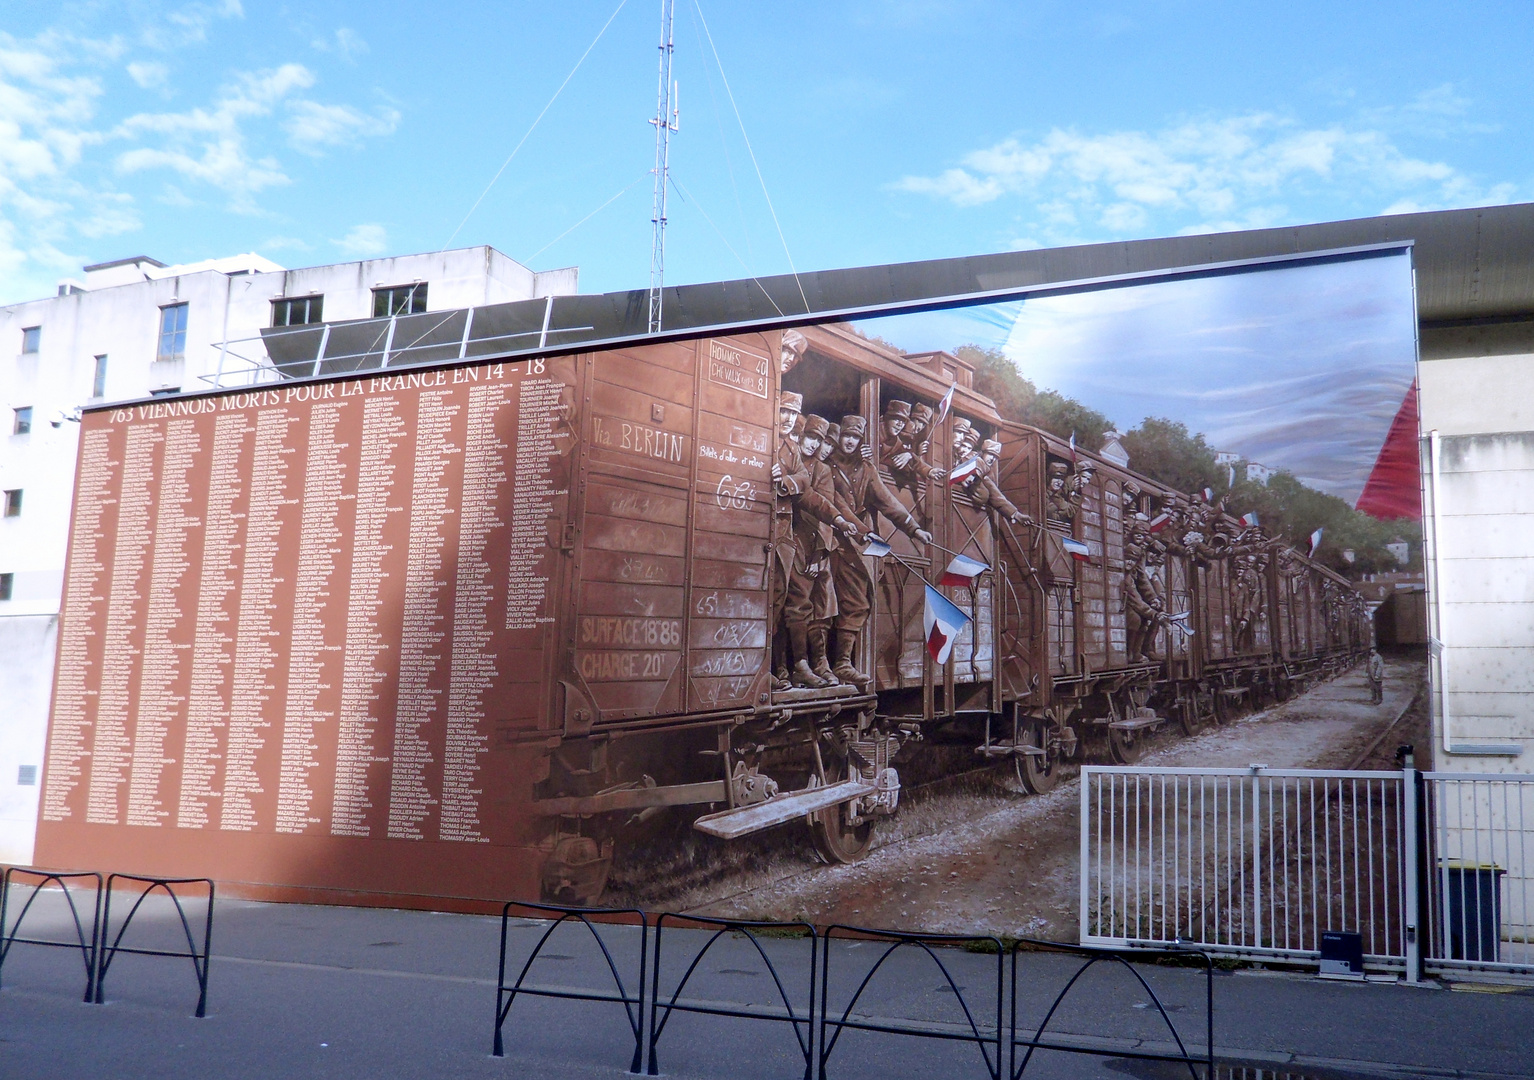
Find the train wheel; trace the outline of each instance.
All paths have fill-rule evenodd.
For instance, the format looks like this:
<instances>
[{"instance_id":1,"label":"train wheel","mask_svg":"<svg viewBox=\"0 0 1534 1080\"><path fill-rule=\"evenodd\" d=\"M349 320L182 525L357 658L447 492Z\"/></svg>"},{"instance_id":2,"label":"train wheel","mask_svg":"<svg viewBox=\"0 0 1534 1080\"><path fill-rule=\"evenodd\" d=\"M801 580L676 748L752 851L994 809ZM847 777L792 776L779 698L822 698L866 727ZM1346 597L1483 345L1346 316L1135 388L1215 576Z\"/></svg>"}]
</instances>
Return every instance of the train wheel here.
<instances>
[{"instance_id":1,"label":"train wheel","mask_svg":"<svg viewBox=\"0 0 1534 1080\"><path fill-rule=\"evenodd\" d=\"M1136 763L1143 754L1145 739L1143 730L1123 730L1110 727L1107 732L1111 759L1115 764L1126 765Z\"/></svg>"},{"instance_id":2,"label":"train wheel","mask_svg":"<svg viewBox=\"0 0 1534 1080\"><path fill-rule=\"evenodd\" d=\"M1034 754L1017 753L1012 756L1017 779L1026 794L1043 794L1053 789L1060 780L1061 764L1056 754L1049 753L1042 757ZM1017 737L1019 741L1048 750L1048 726L1045 720L1029 718L1017 724Z\"/></svg>"},{"instance_id":3,"label":"train wheel","mask_svg":"<svg viewBox=\"0 0 1534 1080\"><path fill-rule=\"evenodd\" d=\"M846 822L845 804L828 808L811 815L810 828L812 843L817 853L824 862L831 865L851 863L862 859L870 849L873 827L871 820L855 827Z\"/></svg>"},{"instance_id":4,"label":"train wheel","mask_svg":"<svg viewBox=\"0 0 1534 1080\"><path fill-rule=\"evenodd\" d=\"M1203 722L1203 716L1199 697L1195 695L1183 699L1178 706L1177 720L1180 732L1185 736L1191 737L1196 735L1202 730Z\"/></svg>"}]
</instances>

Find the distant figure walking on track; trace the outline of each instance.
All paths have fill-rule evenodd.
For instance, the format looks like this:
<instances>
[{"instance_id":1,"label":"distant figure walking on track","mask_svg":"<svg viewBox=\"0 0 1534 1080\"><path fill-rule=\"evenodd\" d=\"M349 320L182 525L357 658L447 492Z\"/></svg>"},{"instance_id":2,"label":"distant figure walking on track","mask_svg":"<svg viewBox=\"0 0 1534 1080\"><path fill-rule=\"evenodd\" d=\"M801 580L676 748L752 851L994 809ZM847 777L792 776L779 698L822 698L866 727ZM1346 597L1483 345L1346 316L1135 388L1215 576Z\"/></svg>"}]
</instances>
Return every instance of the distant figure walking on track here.
<instances>
[{"instance_id":1,"label":"distant figure walking on track","mask_svg":"<svg viewBox=\"0 0 1534 1080\"><path fill-rule=\"evenodd\" d=\"M1375 648L1371 648L1367 663L1367 673L1371 688L1371 703L1380 704L1383 700L1383 681L1385 668L1383 659Z\"/></svg>"}]
</instances>

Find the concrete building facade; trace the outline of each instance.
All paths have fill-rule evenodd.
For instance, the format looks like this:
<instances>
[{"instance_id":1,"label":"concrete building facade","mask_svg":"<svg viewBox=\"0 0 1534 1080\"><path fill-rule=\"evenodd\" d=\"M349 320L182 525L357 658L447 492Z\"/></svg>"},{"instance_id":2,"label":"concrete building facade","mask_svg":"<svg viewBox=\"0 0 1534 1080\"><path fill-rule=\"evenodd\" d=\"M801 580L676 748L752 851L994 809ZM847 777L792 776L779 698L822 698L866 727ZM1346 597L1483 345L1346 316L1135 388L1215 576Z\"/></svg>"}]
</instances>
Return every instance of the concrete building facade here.
<instances>
[{"instance_id":1,"label":"concrete building facade","mask_svg":"<svg viewBox=\"0 0 1534 1080\"><path fill-rule=\"evenodd\" d=\"M0 307L0 492L0 676L6 689L6 705L0 712L0 863L27 863L31 859L48 716L78 439L78 408L85 404L202 388L220 366L232 362L224 342L258 342L262 329L472 307L575 293L578 282L574 267L537 274L490 247L478 247L288 270L253 253L173 267L143 256L85 267L82 278L61 282L56 296Z\"/></svg>"}]
</instances>

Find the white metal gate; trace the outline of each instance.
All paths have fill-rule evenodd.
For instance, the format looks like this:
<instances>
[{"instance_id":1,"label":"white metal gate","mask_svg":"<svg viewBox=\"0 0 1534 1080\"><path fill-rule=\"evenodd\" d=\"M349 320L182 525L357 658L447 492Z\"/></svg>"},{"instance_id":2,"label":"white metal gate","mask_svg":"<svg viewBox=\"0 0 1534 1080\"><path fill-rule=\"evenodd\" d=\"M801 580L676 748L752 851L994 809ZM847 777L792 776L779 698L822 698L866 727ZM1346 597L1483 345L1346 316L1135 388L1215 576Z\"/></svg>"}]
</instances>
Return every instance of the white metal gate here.
<instances>
[{"instance_id":1,"label":"white metal gate","mask_svg":"<svg viewBox=\"0 0 1534 1080\"><path fill-rule=\"evenodd\" d=\"M1413 980L1424 970L1494 971L1508 975L1534 974L1534 777L1368 771L1288 770L1253 766L1244 770L1087 766L1081 775L1081 942L1118 945L1184 943L1229 955L1316 962L1325 930L1359 932L1368 964L1376 969L1400 970Z\"/></svg>"}]
</instances>

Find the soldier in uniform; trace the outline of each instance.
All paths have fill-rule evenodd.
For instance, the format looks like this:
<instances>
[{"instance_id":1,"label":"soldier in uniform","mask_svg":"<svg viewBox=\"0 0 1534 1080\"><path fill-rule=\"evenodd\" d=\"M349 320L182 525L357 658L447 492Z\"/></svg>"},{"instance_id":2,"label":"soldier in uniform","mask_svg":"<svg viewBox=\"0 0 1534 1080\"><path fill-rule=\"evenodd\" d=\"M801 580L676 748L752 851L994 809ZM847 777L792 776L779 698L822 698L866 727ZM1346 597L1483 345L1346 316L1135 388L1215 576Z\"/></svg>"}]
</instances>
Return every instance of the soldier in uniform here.
<instances>
[{"instance_id":1,"label":"soldier in uniform","mask_svg":"<svg viewBox=\"0 0 1534 1080\"><path fill-rule=\"evenodd\" d=\"M912 497L915 515L924 528L928 523L926 503L928 480L934 478L941 481L945 475L942 470L936 469L923 459L927 444L915 440L924 430L932 415L930 408L892 399L887 405L882 425L881 462L890 472L896 490L908 490ZM917 408L924 410L926 419L918 429L914 425Z\"/></svg>"},{"instance_id":2,"label":"soldier in uniform","mask_svg":"<svg viewBox=\"0 0 1534 1080\"><path fill-rule=\"evenodd\" d=\"M796 330L787 330L782 335L780 343L780 373L785 374L794 368L802 357L807 347L807 341L803 334Z\"/></svg>"},{"instance_id":3,"label":"soldier in uniform","mask_svg":"<svg viewBox=\"0 0 1534 1080\"><path fill-rule=\"evenodd\" d=\"M812 616L808 629L808 660L811 671L829 686L839 685L829 663L828 643L829 629L839 610L830 557L838 546L853 543L860 535L855 512L837 505L832 467L826 462L829 430L834 427L821 417L810 414L806 419L800 450L810 474L809 485L798 506L795 528L812 582L811 597Z\"/></svg>"},{"instance_id":4,"label":"soldier in uniform","mask_svg":"<svg viewBox=\"0 0 1534 1080\"><path fill-rule=\"evenodd\" d=\"M827 571L826 581L832 604L824 605L811 599L815 614L810 625L809 634L810 663L813 671L823 679L829 679L833 685L837 682L829 664L829 637L836 611L830 608L840 608L835 602L833 561L837 546L850 543L832 532L826 561ZM827 475L831 476L830 458L839 449L840 425L835 423L828 423L817 457ZM834 479L832 485L834 501Z\"/></svg>"},{"instance_id":5,"label":"soldier in uniform","mask_svg":"<svg viewBox=\"0 0 1534 1080\"><path fill-rule=\"evenodd\" d=\"M774 602L774 626L782 629L783 642L774 637L774 690L783 690L792 685L823 686L807 665L807 631L812 612L811 585L795 531L796 506L809 485L810 476L791 434L802 413L802 395L784 390L779 401L779 440L771 470L775 494L771 549L772 594Z\"/></svg>"},{"instance_id":6,"label":"soldier in uniform","mask_svg":"<svg viewBox=\"0 0 1534 1080\"><path fill-rule=\"evenodd\" d=\"M1065 461L1053 460L1048 463L1048 476L1046 492L1047 516L1050 521L1068 524L1072 522L1082 502L1081 492L1075 489L1068 479L1069 467Z\"/></svg>"},{"instance_id":7,"label":"soldier in uniform","mask_svg":"<svg viewBox=\"0 0 1534 1080\"><path fill-rule=\"evenodd\" d=\"M910 421L905 433L906 440L917 457L924 460L929 456L931 429L934 413L931 407L921 403L914 403L911 407Z\"/></svg>"},{"instance_id":8,"label":"soldier in uniform","mask_svg":"<svg viewBox=\"0 0 1534 1080\"><path fill-rule=\"evenodd\" d=\"M999 456L1002 450L1002 444L996 440L986 439L981 442L982 468L964 482L971 497L977 505L994 507L1002 517L1013 524L1031 523L1031 518L1019 510L1001 491L997 482L999 475Z\"/></svg>"},{"instance_id":9,"label":"soldier in uniform","mask_svg":"<svg viewBox=\"0 0 1534 1080\"><path fill-rule=\"evenodd\" d=\"M1164 557L1155 547L1148 547L1133 565L1126 569L1123 592L1128 625L1127 653L1131 664L1141 659L1159 661L1160 657L1155 650L1155 637L1160 626L1170 621L1166 611L1166 603L1153 568L1163 565Z\"/></svg>"},{"instance_id":10,"label":"soldier in uniform","mask_svg":"<svg viewBox=\"0 0 1534 1080\"><path fill-rule=\"evenodd\" d=\"M981 437L979 431L975 429L971 423L963 418L959 418L955 420L954 433L955 463L962 463L975 455L975 449Z\"/></svg>"},{"instance_id":11,"label":"soldier in uniform","mask_svg":"<svg viewBox=\"0 0 1534 1080\"><path fill-rule=\"evenodd\" d=\"M865 460L861 452L868 424L862 416L851 415L842 418L840 429L840 450L831 460L837 505L853 512L864 536L877 536L877 514L887 516L899 529L924 546L933 538L886 487L872 463ZM864 678L852 664L857 640L872 607L872 582L860 553L851 544L843 544L833 554L833 566L839 609L835 622L833 673L843 682L864 682Z\"/></svg>"}]
</instances>

